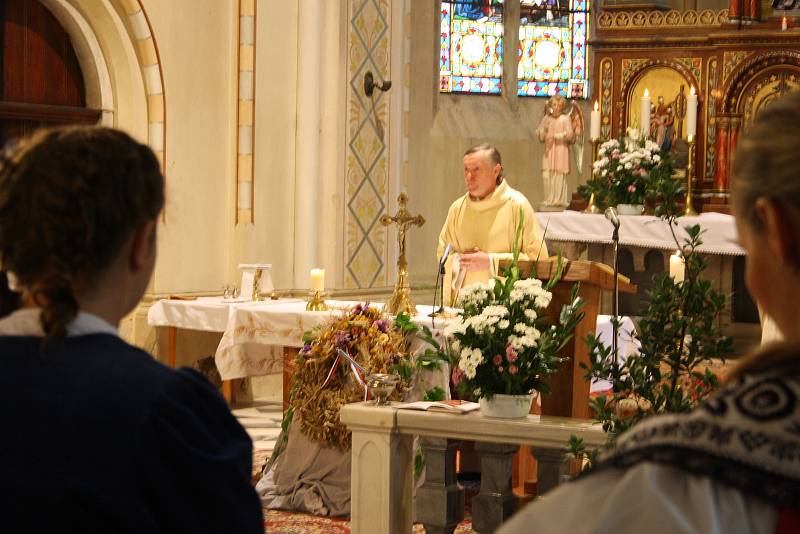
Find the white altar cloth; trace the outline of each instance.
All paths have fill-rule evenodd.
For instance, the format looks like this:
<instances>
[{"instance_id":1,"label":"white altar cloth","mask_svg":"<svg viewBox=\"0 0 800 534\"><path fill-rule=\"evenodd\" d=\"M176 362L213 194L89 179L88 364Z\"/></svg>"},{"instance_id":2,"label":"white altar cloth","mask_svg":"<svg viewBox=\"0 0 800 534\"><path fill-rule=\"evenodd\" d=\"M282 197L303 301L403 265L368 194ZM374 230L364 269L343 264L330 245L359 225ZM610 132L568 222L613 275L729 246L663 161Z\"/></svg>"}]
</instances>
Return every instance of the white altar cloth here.
<instances>
[{"instance_id":1,"label":"white altar cloth","mask_svg":"<svg viewBox=\"0 0 800 534\"><path fill-rule=\"evenodd\" d=\"M546 240L557 241L611 244L612 225L602 214L585 214L580 212L567 210L562 212L537 212L536 216L541 227L546 229ZM697 251L708 254L731 255L744 255L745 251L738 244L734 217L719 213L704 213L694 217L681 217L675 230L681 245L686 235L683 227L699 224L705 232L701 235L703 243ZM669 228L665 222L654 216L628 216L620 215L619 245L658 249L675 250L676 246Z\"/></svg>"},{"instance_id":2,"label":"white altar cloth","mask_svg":"<svg viewBox=\"0 0 800 534\"><path fill-rule=\"evenodd\" d=\"M231 313L237 308L255 306L262 307L275 303L300 302L300 299L285 299L254 302L246 299L225 299L221 297L198 297L197 299L185 300L176 300L166 299L160 300L152 305L148 312L148 324L152 326L171 327L212 332L225 332Z\"/></svg>"},{"instance_id":3,"label":"white altar cloth","mask_svg":"<svg viewBox=\"0 0 800 534\"><path fill-rule=\"evenodd\" d=\"M347 311L360 301L326 301L331 309L325 312L313 312L305 310L306 302L299 300L294 301L283 300L274 302L269 306L256 305L237 307L231 310L230 318L215 356L215 361L223 379L240 378L253 375L255 370L262 374L282 372L282 352L268 349L267 347L290 347L299 348L303 346L302 339L303 333L324 322ZM431 318L426 316L434 309L430 306L417 305L418 314L414 318L415 323L432 328ZM444 319L435 319L436 330L442 329L448 322ZM371 306L382 307L383 303L370 303Z\"/></svg>"}]
</instances>

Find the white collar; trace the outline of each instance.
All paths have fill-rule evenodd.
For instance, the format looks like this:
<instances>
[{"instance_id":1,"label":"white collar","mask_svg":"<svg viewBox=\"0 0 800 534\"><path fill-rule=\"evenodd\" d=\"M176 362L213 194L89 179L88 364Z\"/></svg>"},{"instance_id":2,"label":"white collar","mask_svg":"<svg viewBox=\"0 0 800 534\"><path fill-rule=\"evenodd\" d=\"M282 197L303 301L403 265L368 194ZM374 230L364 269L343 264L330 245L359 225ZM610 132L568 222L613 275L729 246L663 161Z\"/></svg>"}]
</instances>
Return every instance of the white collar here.
<instances>
[{"instance_id":1,"label":"white collar","mask_svg":"<svg viewBox=\"0 0 800 534\"><path fill-rule=\"evenodd\" d=\"M0 320L0 335L15 336L43 336L44 334L39 318L42 311L38 308L22 308L5 317ZM71 337L84 335L105 333L116 336L118 335L117 329L100 317L84 311L79 311L77 316L67 327L67 336Z\"/></svg>"}]
</instances>

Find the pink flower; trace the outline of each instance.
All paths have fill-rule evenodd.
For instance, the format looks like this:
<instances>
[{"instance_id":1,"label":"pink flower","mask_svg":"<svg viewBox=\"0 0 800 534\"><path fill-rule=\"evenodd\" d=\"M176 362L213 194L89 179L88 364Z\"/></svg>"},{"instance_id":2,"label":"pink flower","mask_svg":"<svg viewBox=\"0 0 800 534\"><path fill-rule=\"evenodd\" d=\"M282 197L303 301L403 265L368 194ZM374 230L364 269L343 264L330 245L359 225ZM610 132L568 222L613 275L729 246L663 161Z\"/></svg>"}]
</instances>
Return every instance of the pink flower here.
<instances>
[{"instance_id":1,"label":"pink flower","mask_svg":"<svg viewBox=\"0 0 800 534\"><path fill-rule=\"evenodd\" d=\"M508 361L509 362L513 362L517 360L518 356L518 354L513 347L509 344L506 349L506 357Z\"/></svg>"},{"instance_id":2,"label":"pink flower","mask_svg":"<svg viewBox=\"0 0 800 534\"><path fill-rule=\"evenodd\" d=\"M501 374L504 370L504 367L503 366L499 366L498 369L498 370Z\"/></svg>"},{"instance_id":3,"label":"pink flower","mask_svg":"<svg viewBox=\"0 0 800 534\"><path fill-rule=\"evenodd\" d=\"M517 373L518 371L518 367L515 365L510 365L509 368L509 373L513 375Z\"/></svg>"},{"instance_id":4,"label":"pink flower","mask_svg":"<svg viewBox=\"0 0 800 534\"><path fill-rule=\"evenodd\" d=\"M633 184L632 184L628 186L627 190L632 193L636 192L637 187Z\"/></svg>"},{"instance_id":5,"label":"pink flower","mask_svg":"<svg viewBox=\"0 0 800 534\"><path fill-rule=\"evenodd\" d=\"M647 173L646 169L642 168L640 168L637 172L639 175L643 177L647 175Z\"/></svg>"},{"instance_id":6,"label":"pink flower","mask_svg":"<svg viewBox=\"0 0 800 534\"><path fill-rule=\"evenodd\" d=\"M455 367L452 372L451 377L452 381L455 386L459 385L463 378L465 373L459 367Z\"/></svg>"},{"instance_id":7,"label":"pink flower","mask_svg":"<svg viewBox=\"0 0 800 534\"><path fill-rule=\"evenodd\" d=\"M502 362L502 356L498 354L499 355L495 355L493 359L493 363L497 366L499 366Z\"/></svg>"},{"instance_id":8,"label":"pink flower","mask_svg":"<svg viewBox=\"0 0 800 534\"><path fill-rule=\"evenodd\" d=\"M620 155L620 151L618 149L614 149L616 150L613 150L611 155L612 159L619 159Z\"/></svg>"}]
</instances>

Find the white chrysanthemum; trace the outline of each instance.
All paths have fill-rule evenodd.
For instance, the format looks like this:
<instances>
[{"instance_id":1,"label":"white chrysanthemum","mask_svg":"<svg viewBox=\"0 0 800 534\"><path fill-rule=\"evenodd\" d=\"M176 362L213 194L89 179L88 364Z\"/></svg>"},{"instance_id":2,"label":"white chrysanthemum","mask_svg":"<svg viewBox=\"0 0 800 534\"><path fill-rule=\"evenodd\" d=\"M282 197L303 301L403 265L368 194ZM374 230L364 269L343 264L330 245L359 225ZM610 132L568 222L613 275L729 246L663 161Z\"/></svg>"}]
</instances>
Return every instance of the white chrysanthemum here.
<instances>
[{"instance_id":1,"label":"white chrysanthemum","mask_svg":"<svg viewBox=\"0 0 800 534\"><path fill-rule=\"evenodd\" d=\"M547 308L551 301L553 295L549 292L544 292L543 294L536 297L535 302L535 306L540 309Z\"/></svg>"},{"instance_id":2,"label":"white chrysanthemum","mask_svg":"<svg viewBox=\"0 0 800 534\"><path fill-rule=\"evenodd\" d=\"M508 315L508 310L505 306L499 305L490 305L485 308L482 312L482 316L491 316L504 317Z\"/></svg>"},{"instance_id":3,"label":"white chrysanthemum","mask_svg":"<svg viewBox=\"0 0 800 534\"><path fill-rule=\"evenodd\" d=\"M454 339L451 343L451 347L453 352L460 352L461 347L460 342L458 339Z\"/></svg>"},{"instance_id":4,"label":"white chrysanthemum","mask_svg":"<svg viewBox=\"0 0 800 534\"><path fill-rule=\"evenodd\" d=\"M521 334L525 334L527 326L523 323L518 323L514 325L514 331Z\"/></svg>"},{"instance_id":5,"label":"white chrysanthemum","mask_svg":"<svg viewBox=\"0 0 800 534\"><path fill-rule=\"evenodd\" d=\"M499 329L506 329L508 328L510 324L508 320L506 319L502 319L504 320L500 320L497 325Z\"/></svg>"},{"instance_id":6,"label":"white chrysanthemum","mask_svg":"<svg viewBox=\"0 0 800 534\"><path fill-rule=\"evenodd\" d=\"M455 334L464 334L468 325L462 318L459 318L445 328L444 333L446 337L451 337Z\"/></svg>"},{"instance_id":7,"label":"white chrysanthemum","mask_svg":"<svg viewBox=\"0 0 800 534\"><path fill-rule=\"evenodd\" d=\"M660 155L656 154L652 156L653 163L654 162L658 163L661 159Z\"/></svg>"},{"instance_id":8,"label":"white chrysanthemum","mask_svg":"<svg viewBox=\"0 0 800 534\"><path fill-rule=\"evenodd\" d=\"M538 315L535 310L531 309L525 309L524 312L525 317L531 321L535 320L538 316Z\"/></svg>"},{"instance_id":9,"label":"white chrysanthemum","mask_svg":"<svg viewBox=\"0 0 800 534\"><path fill-rule=\"evenodd\" d=\"M477 348L473 348L469 356L469 360L471 364L475 366L480 365L483 361L483 356L481 350Z\"/></svg>"}]
</instances>

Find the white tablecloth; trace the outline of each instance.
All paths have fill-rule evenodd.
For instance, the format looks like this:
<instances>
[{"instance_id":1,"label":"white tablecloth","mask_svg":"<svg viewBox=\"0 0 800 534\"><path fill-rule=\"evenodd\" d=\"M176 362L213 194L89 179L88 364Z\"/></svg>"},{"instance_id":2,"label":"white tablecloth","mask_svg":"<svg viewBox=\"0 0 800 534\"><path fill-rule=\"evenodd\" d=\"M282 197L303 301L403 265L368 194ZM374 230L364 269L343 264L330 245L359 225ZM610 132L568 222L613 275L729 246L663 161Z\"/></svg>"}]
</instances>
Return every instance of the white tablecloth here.
<instances>
[{"instance_id":1,"label":"white tablecloth","mask_svg":"<svg viewBox=\"0 0 800 534\"><path fill-rule=\"evenodd\" d=\"M632 320L628 317L621 317L621 323L618 332L618 354L620 363L624 362L627 357L637 352L640 346L640 342L631 335L635 332L635 326ZM613 338L613 327L610 315L598 315L595 336L607 346L611 346L611 341ZM606 380L593 380L589 390L592 393L609 390L612 388L611 382Z\"/></svg>"},{"instance_id":2,"label":"white tablecloth","mask_svg":"<svg viewBox=\"0 0 800 534\"><path fill-rule=\"evenodd\" d=\"M358 302L338 301L326 301L332 310L324 312L310 312L305 309L306 302L297 300L293 302L285 301L275 301L271 306L252 306L238 307L232 310L230 318L215 356L215 361L223 379L240 378L258 373L280 372L282 368L282 353L278 355L265 347L302 347L302 337L303 333L335 316L343 314ZM416 323L432 328L432 320L426 315L434 309L430 306L417 305L418 314L413 318ZM443 319L435 319L436 330L441 330L448 322ZM381 307L382 303L373 303L370 305Z\"/></svg>"},{"instance_id":3,"label":"white tablecloth","mask_svg":"<svg viewBox=\"0 0 800 534\"><path fill-rule=\"evenodd\" d=\"M561 212L537 212L536 216L542 229L547 227L546 239L556 241L611 244L612 225L602 214L587 214L568 210ZM702 237L703 245L697 250L707 254L734 255L744 255L745 251L738 245L734 217L719 213L704 213L694 217L681 217L675 230L681 245L686 235L683 227L699 224L704 231ZM619 234L620 245L658 249L675 250L676 246L669 228L665 222L654 216L626 216L622 215L618 217L621 222Z\"/></svg>"},{"instance_id":4,"label":"white tablecloth","mask_svg":"<svg viewBox=\"0 0 800 534\"><path fill-rule=\"evenodd\" d=\"M306 302L300 299L284 299L255 302L226 300L219 297L205 297L192 300L161 300L151 307L148 314L148 322L151 326L174 327L185 329L224 333L215 355L215 361L223 380L283 372L283 347L302 347L302 336L304 332L351 308L358 301L327 301L332 310L324 312L311 312L305 310ZM619 352L623 359L637 350L639 344L630 335L635 326L629 317L623 317L619 335ZM427 326L437 335L450 321L436 318L435 323L427 316L432 310L431 306L417 305L418 313L414 318L415 323ZM609 345L613 330L609 315L598 315L596 331L598 337ZM591 388L593 392L610 388L610 384L603 382L594 382ZM379 302L373 306L383 306Z\"/></svg>"}]
</instances>

